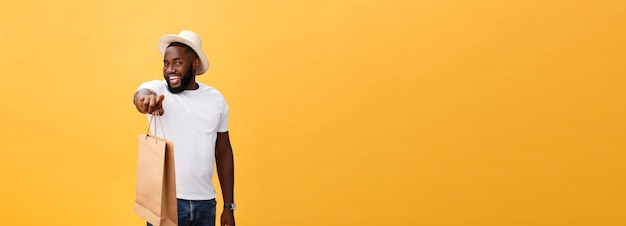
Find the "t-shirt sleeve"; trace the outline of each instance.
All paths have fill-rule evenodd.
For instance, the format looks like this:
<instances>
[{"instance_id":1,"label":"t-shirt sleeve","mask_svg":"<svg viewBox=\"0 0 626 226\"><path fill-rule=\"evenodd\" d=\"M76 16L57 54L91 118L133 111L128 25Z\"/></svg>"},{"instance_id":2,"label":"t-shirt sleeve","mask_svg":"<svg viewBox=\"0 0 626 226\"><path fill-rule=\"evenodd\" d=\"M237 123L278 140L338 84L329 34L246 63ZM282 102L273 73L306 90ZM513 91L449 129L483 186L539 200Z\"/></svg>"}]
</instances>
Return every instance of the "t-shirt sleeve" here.
<instances>
[{"instance_id":1,"label":"t-shirt sleeve","mask_svg":"<svg viewBox=\"0 0 626 226\"><path fill-rule=\"evenodd\" d=\"M228 121L229 109L228 105L225 100L223 100L222 111L219 124L217 130L217 132L227 132L228 130Z\"/></svg>"},{"instance_id":2,"label":"t-shirt sleeve","mask_svg":"<svg viewBox=\"0 0 626 226\"><path fill-rule=\"evenodd\" d=\"M148 81L143 83L138 87L137 91L141 89L147 89L151 90L157 94L162 94L163 92L163 84L161 84L165 81L153 80L152 81Z\"/></svg>"}]
</instances>

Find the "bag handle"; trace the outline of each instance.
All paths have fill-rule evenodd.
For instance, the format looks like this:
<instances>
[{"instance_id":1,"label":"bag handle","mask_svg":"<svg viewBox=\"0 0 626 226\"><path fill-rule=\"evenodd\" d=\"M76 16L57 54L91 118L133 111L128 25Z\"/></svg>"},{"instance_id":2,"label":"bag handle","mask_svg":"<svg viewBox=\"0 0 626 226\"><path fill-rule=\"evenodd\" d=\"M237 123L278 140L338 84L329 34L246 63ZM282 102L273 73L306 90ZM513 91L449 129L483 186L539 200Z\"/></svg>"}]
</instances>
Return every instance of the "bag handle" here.
<instances>
[{"instance_id":1,"label":"bag handle","mask_svg":"<svg viewBox=\"0 0 626 226\"><path fill-rule=\"evenodd\" d=\"M165 138L165 134L163 124L159 113L155 111L151 116L149 122L149 123L146 134L146 140L149 134L150 136L150 125L151 125L154 118L155 118L156 116L157 120L154 120L154 126L155 138L157 135L157 126L158 128L157 119L159 121L163 136L163 138ZM156 139L155 140L156 142Z\"/></svg>"}]
</instances>

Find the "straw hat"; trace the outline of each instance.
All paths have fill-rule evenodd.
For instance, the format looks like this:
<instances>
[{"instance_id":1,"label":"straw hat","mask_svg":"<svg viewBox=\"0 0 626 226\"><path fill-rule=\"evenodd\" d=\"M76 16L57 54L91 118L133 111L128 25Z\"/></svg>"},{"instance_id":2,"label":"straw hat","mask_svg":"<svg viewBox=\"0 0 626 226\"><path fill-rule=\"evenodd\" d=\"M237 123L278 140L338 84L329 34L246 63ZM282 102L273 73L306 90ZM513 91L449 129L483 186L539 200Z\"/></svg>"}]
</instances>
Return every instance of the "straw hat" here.
<instances>
[{"instance_id":1,"label":"straw hat","mask_svg":"<svg viewBox=\"0 0 626 226\"><path fill-rule=\"evenodd\" d=\"M183 30L177 35L172 34L168 34L163 36L159 39L159 49L162 56L164 56L166 48L172 43L177 42L182 43L192 48L197 54L201 62L200 66L196 72L196 75L200 75L204 73L208 70L209 64L208 60L201 48L201 40L199 36L195 33L191 31L187 30Z\"/></svg>"}]
</instances>

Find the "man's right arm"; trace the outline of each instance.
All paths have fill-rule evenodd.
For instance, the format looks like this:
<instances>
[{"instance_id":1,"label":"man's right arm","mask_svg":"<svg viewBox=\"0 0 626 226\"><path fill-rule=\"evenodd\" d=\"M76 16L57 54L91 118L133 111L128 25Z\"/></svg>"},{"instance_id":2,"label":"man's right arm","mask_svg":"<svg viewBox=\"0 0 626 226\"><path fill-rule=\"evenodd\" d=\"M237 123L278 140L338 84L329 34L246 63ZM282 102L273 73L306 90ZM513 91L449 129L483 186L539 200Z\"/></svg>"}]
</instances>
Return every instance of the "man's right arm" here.
<instances>
[{"instance_id":1,"label":"man's right arm","mask_svg":"<svg viewBox=\"0 0 626 226\"><path fill-rule=\"evenodd\" d=\"M133 102L139 112L144 114L148 113L152 114L156 111L159 115L163 115L164 112L162 106L162 102L165 96L162 94L158 96L155 92L149 89L139 89L134 95Z\"/></svg>"}]
</instances>

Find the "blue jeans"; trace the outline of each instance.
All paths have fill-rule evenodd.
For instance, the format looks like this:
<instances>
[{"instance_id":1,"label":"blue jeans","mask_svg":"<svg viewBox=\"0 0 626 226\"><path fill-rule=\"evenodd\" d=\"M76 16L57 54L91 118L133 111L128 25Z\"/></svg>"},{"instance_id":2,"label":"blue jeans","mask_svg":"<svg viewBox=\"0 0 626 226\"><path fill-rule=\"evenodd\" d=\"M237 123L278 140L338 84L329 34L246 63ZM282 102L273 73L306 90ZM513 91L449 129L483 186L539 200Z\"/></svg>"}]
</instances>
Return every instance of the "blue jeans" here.
<instances>
[{"instance_id":1,"label":"blue jeans","mask_svg":"<svg viewBox=\"0 0 626 226\"><path fill-rule=\"evenodd\" d=\"M216 214L216 199L208 200L191 200L177 199L178 217L178 226L215 226ZM149 223L147 223L148 226L153 226Z\"/></svg>"}]
</instances>

